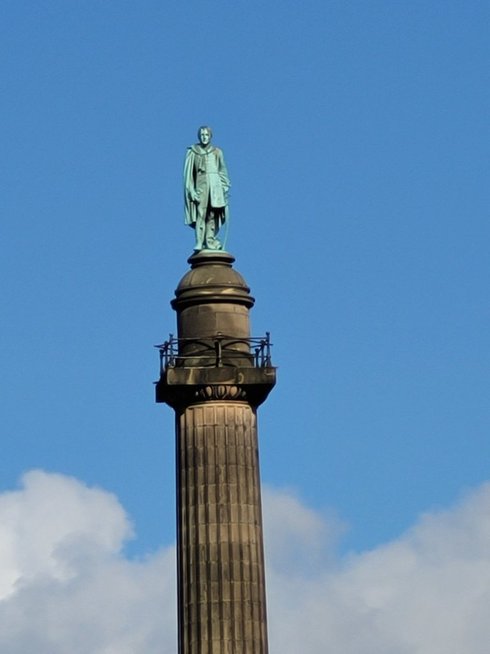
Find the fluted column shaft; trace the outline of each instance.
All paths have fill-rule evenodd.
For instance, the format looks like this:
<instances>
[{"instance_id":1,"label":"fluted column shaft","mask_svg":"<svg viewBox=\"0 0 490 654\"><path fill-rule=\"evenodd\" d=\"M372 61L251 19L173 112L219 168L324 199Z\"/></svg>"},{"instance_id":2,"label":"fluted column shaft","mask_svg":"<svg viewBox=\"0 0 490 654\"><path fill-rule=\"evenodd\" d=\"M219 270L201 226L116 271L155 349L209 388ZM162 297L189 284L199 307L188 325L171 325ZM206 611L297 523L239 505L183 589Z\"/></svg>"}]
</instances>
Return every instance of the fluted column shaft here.
<instances>
[{"instance_id":1,"label":"fluted column shaft","mask_svg":"<svg viewBox=\"0 0 490 654\"><path fill-rule=\"evenodd\" d=\"M212 400L187 406L177 417L177 508L178 520L179 654L268 654L260 488L256 420L256 413L247 402Z\"/></svg>"}]
</instances>

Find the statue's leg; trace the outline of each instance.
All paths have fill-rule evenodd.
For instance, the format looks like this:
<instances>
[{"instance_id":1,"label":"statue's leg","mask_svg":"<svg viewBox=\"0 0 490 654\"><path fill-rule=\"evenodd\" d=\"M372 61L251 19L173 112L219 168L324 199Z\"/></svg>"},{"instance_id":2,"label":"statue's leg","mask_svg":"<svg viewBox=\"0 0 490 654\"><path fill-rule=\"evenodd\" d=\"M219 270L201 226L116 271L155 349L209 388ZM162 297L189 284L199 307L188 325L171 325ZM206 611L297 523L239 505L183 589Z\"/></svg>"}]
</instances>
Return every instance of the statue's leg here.
<instances>
[{"instance_id":1,"label":"statue's leg","mask_svg":"<svg viewBox=\"0 0 490 654\"><path fill-rule=\"evenodd\" d=\"M198 205L197 212L195 227L195 233L196 241L194 249L195 251L199 251L203 249L205 240L206 232L205 207L203 211L202 205Z\"/></svg>"},{"instance_id":2,"label":"statue's leg","mask_svg":"<svg viewBox=\"0 0 490 654\"><path fill-rule=\"evenodd\" d=\"M219 223L214 210L211 210L206 221L205 236L205 248L212 250L218 250L222 247L220 242L216 236L218 231L218 227Z\"/></svg>"},{"instance_id":3,"label":"statue's leg","mask_svg":"<svg viewBox=\"0 0 490 654\"><path fill-rule=\"evenodd\" d=\"M194 250L198 251L203 249L203 245L205 234L205 226L203 218L197 218L195 225L195 234L196 240Z\"/></svg>"}]
</instances>

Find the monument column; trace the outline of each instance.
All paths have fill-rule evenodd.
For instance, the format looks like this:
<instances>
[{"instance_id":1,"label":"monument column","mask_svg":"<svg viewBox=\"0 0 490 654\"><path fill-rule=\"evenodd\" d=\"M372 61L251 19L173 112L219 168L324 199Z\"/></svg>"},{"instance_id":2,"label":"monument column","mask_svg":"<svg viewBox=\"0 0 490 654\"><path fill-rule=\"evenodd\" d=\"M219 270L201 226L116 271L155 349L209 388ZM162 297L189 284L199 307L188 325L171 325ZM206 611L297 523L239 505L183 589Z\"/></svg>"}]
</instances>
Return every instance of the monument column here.
<instances>
[{"instance_id":1,"label":"monument column","mask_svg":"<svg viewBox=\"0 0 490 654\"><path fill-rule=\"evenodd\" d=\"M168 403L176 413L177 523L179 654L268 654L263 544L256 409L265 399L275 383L275 368L271 366L269 338L250 337L249 311L254 301L244 280L232 266L234 259L230 254L220 251L203 250L190 257L191 268L181 280L172 304L177 313L178 335L160 346L161 374L156 386L156 401Z\"/></svg>"}]
</instances>

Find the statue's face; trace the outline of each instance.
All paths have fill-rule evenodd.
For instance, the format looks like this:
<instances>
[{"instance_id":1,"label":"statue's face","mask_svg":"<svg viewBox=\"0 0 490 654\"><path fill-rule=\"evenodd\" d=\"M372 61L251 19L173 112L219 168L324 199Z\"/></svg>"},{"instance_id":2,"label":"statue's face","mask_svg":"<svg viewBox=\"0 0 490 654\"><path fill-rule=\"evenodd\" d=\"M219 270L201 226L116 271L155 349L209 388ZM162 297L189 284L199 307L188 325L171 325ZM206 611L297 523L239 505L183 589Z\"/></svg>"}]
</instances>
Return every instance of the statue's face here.
<instances>
[{"instance_id":1,"label":"statue's face","mask_svg":"<svg viewBox=\"0 0 490 654\"><path fill-rule=\"evenodd\" d=\"M200 142L203 146L207 146L210 143L211 137L210 131L206 128L202 128L199 133L199 136Z\"/></svg>"}]
</instances>

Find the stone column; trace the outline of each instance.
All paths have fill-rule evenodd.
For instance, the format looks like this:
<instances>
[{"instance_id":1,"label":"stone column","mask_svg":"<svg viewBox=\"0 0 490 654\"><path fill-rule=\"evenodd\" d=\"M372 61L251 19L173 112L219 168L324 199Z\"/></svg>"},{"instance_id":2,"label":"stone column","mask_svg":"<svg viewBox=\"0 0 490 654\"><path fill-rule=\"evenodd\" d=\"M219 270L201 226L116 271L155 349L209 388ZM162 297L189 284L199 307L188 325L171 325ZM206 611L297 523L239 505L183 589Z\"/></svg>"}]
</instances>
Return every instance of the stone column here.
<instances>
[{"instance_id":1,"label":"stone column","mask_svg":"<svg viewBox=\"0 0 490 654\"><path fill-rule=\"evenodd\" d=\"M256 411L275 383L275 370L268 359L259 362L250 350L248 312L254 301L243 279L231 266L234 259L229 254L202 252L190 258L191 270L181 281L172 304L178 315L178 354L167 361L156 389L157 401L169 403L176 411L177 524L179 654L268 654L266 615L265 582Z\"/></svg>"},{"instance_id":2,"label":"stone column","mask_svg":"<svg viewBox=\"0 0 490 654\"><path fill-rule=\"evenodd\" d=\"M255 412L246 403L211 401L190 406L180 415L178 430L178 524L178 545L179 555L178 572L180 592L180 630L181 652L187 654L267 654L266 612L262 528Z\"/></svg>"}]
</instances>

